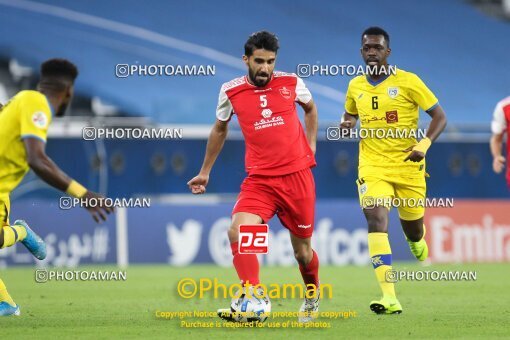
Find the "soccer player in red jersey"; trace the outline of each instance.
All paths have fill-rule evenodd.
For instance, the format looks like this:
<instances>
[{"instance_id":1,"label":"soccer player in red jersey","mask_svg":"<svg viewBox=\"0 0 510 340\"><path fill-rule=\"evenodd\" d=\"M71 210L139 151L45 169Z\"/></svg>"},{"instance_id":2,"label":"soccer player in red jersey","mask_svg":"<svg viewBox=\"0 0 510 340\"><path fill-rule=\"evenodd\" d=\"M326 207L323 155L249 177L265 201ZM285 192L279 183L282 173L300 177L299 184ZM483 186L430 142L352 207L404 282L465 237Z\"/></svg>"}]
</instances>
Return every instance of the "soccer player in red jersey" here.
<instances>
[{"instance_id":1,"label":"soccer player in red jersey","mask_svg":"<svg viewBox=\"0 0 510 340\"><path fill-rule=\"evenodd\" d=\"M502 100L497 104L493 114L493 119L491 125L492 135L490 143L491 152L493 157L493 169L495 173L501 173L505 168L506 159L510 158L510 142L509 144L510 136L510 96ZM507 135L507 153L506 151L507 158L503 157L502 146L505 132ZM510 188L510 167L507 167L506 172L506 179L508 187Z\"/></svg>"},{"instance_id":2,"label":"soccer player in red jersey","mask_svg":"<svg viewBox=\"0 0 510 340\"><path fill-rule=\"evenodd\" d=\"M310 93L303 81L294 74L273 71L279 46L277 37L270 32L260 31L251 35L245 45L243 60L248 69L248 74L226 83L221 87L216 114L217 119L209 136L204 161L199 174L188 182L192 194L203 194L208 183L210 172L227 136L228 124L233 114L237 115L246 144L245 167L248 174L241 186L241 191L232 212L232 223L228 232L233 258L233 263L242 284L259 285L259 264L256 254L240 254L238 250L239 226L245 224L257 224L266 223L276 214L282 223L290 232L291 241L303 280L309 292L315 290L318 294L308 294L300 309L299 322L309 322L316 316L319 306L319 295L318 256L311 246L311 238L314 227L315 199L315 185L311 168L316 165L315 154L318 119L317 110ZM306 133L300 123L296 107L296 101L305 111Z\"/></svg>"}]
</instances>

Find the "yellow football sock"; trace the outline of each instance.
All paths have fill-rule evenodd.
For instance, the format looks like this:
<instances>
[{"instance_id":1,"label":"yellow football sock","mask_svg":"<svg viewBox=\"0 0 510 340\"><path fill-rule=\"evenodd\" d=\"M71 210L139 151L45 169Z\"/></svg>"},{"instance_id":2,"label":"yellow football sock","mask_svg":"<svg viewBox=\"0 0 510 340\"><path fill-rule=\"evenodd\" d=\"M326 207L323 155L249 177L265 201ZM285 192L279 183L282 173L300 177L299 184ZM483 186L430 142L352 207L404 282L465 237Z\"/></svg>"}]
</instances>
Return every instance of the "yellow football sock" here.
<instances>
[{"instance_id":1,"label":"yellow football sock","mask_svg":"<svg viewBox=\"0 0 510 340\"><path fill-rule=\"evenodd\" d=\"M16 306L16 305L12 298L7 291L6 287L3 281L0 278L0 302L6 302L12 306Z\"/></svg>"},{"instance_id":2,"label":"yellow football sock","mask_svg":"<svg viewBox=\"0 0 510 340\"><path fill-rule=\"evenodd\" d=\"M386 281L386 272L393 269L391 265L392 259L391 250L387 233L376 232L376 233L368 233L368 241L369 255L370 255L377 279L381 288L384 297L392 298L396 298L394 287L394 283Z\"/></svg>"},{"instance_id":3,"label":"yellow football sock","mask_svg":"<svg viewBox=\"0 0 510 340\"><path fill-rule=\"evenodd\" d=\"M20 225L14 225L12 226L3 226L3 238L4 236L3 244L1 248L4 248L9 247L20 241L24 240L26 238L27 234L25 227L24 227Z\"/></svg>"}]
</instances>

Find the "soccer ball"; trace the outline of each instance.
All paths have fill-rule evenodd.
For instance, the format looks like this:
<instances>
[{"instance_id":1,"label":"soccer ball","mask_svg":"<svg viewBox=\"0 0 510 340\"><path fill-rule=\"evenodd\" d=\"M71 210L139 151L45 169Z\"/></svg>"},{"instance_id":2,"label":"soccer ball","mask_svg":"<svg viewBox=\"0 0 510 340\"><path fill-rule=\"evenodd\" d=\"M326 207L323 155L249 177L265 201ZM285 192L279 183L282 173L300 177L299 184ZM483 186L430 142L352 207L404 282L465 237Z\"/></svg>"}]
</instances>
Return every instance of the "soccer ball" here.
<instances>
[{"instance_id":1,"label":"soccer ball","mask_svg":"<svg viewBox=\"0 0 510 340\"><path fill-rule=\"evenodd\" d=\"M243 323L252 322L264 322L267 318L271 310L271 302L263 290L259 290L256 292L250 290L250 294L247 294L243 291L238 298L232 298L231 309L235 321Z\"/></svg>"}]
</instances>

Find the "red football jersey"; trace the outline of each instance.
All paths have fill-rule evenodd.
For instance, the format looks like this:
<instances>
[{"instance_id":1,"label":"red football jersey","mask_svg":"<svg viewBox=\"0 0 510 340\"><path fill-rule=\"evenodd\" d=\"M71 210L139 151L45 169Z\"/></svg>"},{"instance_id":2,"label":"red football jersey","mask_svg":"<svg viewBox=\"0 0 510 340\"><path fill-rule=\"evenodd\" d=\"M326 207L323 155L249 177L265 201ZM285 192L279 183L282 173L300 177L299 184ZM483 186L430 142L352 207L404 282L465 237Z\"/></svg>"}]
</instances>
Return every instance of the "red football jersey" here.
<instances>
[{"instance_id":1,"label":"red football jersey","mask_svg":"<svg viewBox=\"0 0 510 340\"><path fill-rule=\"evenodd\" d=\"M245 168L249 175L255 174L273 176L279 176L302 170L316 165L315 159L298 116L295 102L308 103L312 98L302 79L294 74L274 71L271 79L265 87L257 87L248 82L247 76L237 78L224 84L221 88L218 105L216 112L217 119L224 121L230 120L233 113L237 115L240 126L245 139L246 152L245 157Z\"/></svg>"},{"instance_id":2,"label":"red football jersey","mask_svg":"<svg viewBox=\"0 0 510 340\"><path fill-rule=\"evenodd\" d=\"M507 162L509 162L510 158L510 143L508 142L510 139L510 96L498 102L493 114L493 118L491 126L492 132L495 134L501 134L505 132L507 133L507 141L506 145L507 149ZM510 189L510 167L507 163L506 176L507 184Z\"/></svg>"}]
</instances>

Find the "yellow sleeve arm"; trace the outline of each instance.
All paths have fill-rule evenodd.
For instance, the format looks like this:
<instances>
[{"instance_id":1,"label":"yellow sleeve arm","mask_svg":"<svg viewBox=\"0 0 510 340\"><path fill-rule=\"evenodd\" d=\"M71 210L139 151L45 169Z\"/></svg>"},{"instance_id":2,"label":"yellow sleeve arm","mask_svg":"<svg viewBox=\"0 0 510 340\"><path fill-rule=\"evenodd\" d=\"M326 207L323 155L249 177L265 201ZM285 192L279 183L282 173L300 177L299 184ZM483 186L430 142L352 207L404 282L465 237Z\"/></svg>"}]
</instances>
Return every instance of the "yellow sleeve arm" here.
<instances>
[{"instance_id":1,"label":"yellow sleeve arm","mask_svg":"<svg viewBox=\"0 0 510 340\"><path fill-rule=\"evenodd\" d=\"M353 115L357 115L358 113L357 107L352 92L352 88L350 84L349 84L346 95L345 104L345 111L350 114Z\"/></svg>"},{"instance_id":2,"label":"yellow sleeve arm","mask_svg":"<svg viewBox=\"0 0 510 340\"><path fill-rule=\"evenodd\" d=\"M438 100L434 94L424 83L417 75L411 74L409 81L409 93L412 99L422 110L427 111L431 110L438 104Z\"/></svg>"}]
</instances>

